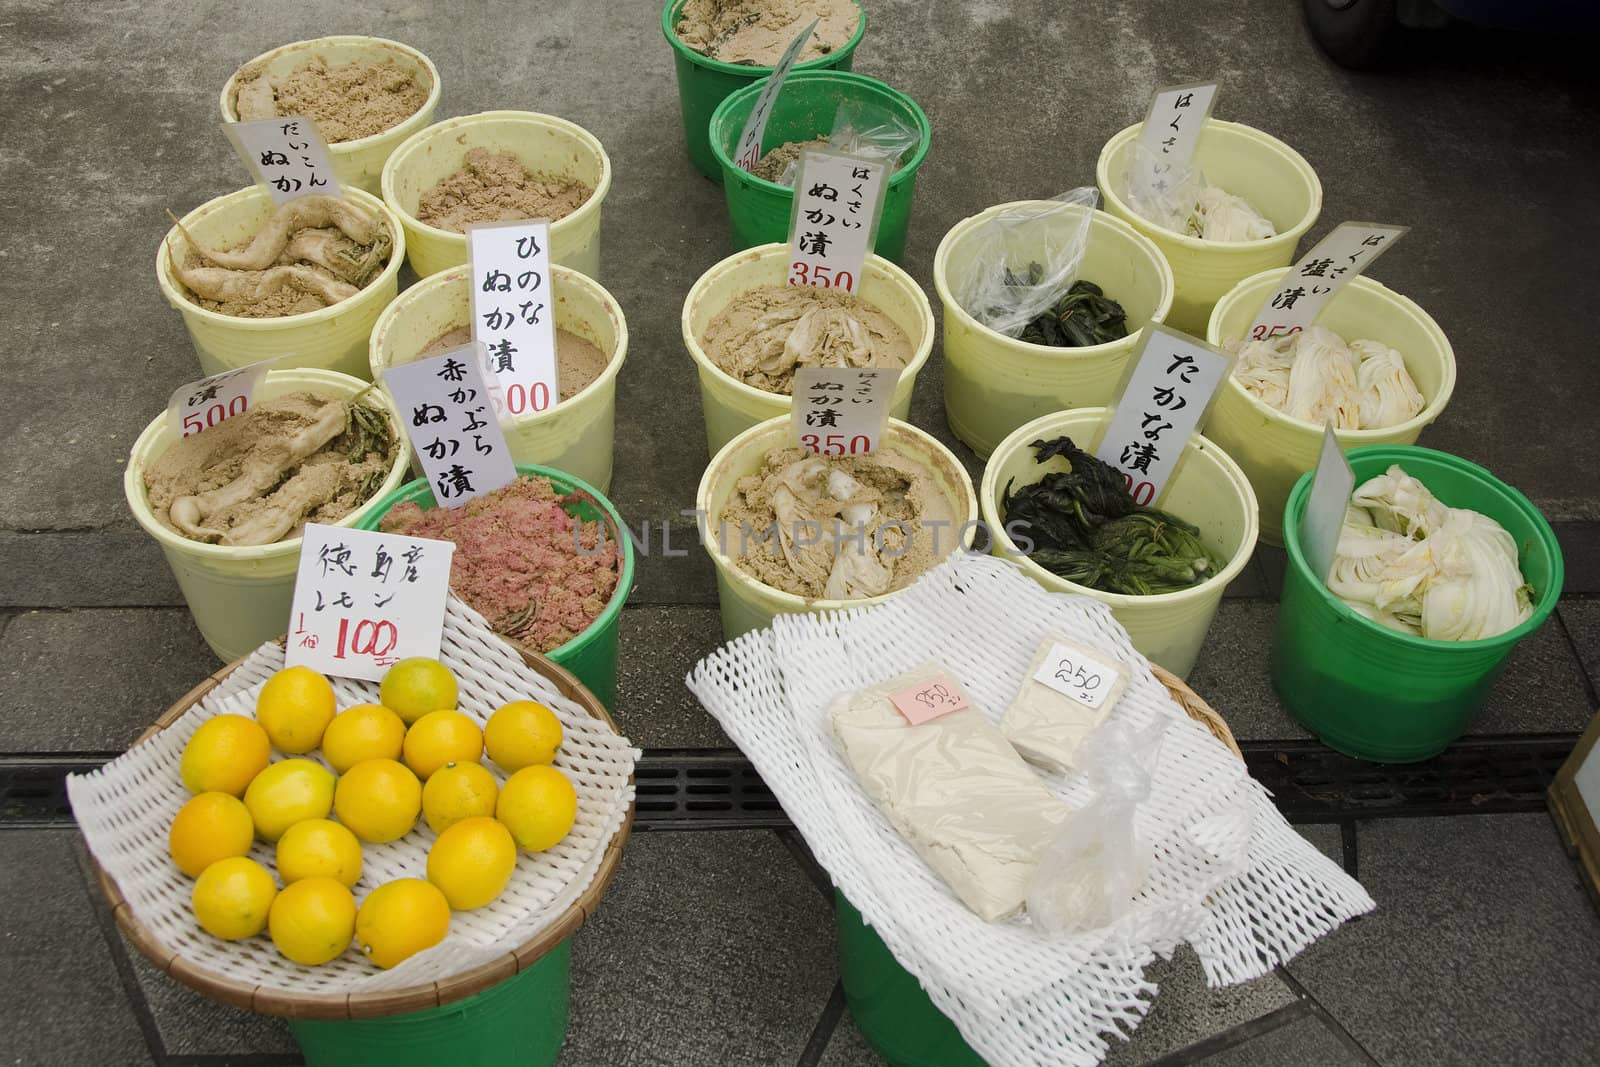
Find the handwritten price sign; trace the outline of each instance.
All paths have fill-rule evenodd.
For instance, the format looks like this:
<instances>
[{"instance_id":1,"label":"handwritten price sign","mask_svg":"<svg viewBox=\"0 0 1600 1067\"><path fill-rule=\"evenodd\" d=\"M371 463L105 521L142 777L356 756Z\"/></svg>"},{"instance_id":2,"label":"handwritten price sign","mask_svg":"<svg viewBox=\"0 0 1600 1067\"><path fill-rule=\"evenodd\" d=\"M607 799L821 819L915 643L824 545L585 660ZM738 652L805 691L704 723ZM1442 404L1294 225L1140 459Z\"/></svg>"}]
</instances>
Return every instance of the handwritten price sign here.
<instances>
[{"instance_id":1,"label":"handwritten price sign","mask_svg":"<svg viewBox=\"0 0 1600 1067\"><path fill-rule=\"evenodd\" d=\"M185 439L221 423L228 418L244 414L249 408L255 389L274 360L268 360L222 372L182 386L171 395L168 406L169 415L177 432Z\"/></svg>"},{"instance_id":2,"label":"handwritten price sign","mask_svg":"<svg viewBox=\"0 0 1600 1067\"><path fill-rule=\"evenodd\" d=\"M1075 646L1058 642L1053 644L1034 676L1035 680L1091 709L1097 710L1105 704L1117 687L1122 675L1118 668L1095 657Z\"/></svg>"},{"instance_id":3,"label":"handwritten price sign","mask_svg":"<svg viewBox=\"0 0 1600 1067\"><path fill-rule=\"evenodd\" d=\"M939 674L889 693L889 700L911 725L919 725L941 716L968 708L969 701L957 682L947 674Z\"/></svg>"}]
</instances>

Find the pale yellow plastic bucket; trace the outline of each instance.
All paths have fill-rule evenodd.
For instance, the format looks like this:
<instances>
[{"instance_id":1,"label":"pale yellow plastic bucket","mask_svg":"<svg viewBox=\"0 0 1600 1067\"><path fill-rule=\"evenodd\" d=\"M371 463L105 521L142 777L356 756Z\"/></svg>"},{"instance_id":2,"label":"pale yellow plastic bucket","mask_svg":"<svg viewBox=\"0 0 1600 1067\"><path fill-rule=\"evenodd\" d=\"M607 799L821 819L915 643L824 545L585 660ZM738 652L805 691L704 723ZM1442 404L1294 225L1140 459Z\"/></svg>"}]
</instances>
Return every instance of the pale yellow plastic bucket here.
<instances>
[{"instance_id":1,"label":"pale yellow plastic bucket","mask_svg":"<svg viewBox=\"0 0 1600 1067\"><path fill-rule=\"evenodd\" d=\"M791 397L753 387L724 372L704 351L699 340L713 319L741 293L764 286L786 284L788 268L788 244L773 243L738 252L709 268L687 293L682 314L683 343L697 366L709 454L715 457L727 443L751 427L779 415L787 415L791 407ZM869 256L856 295L879 308L905 332L913 348L913 358L902 371L891 404L890 417L906 420L916 376L932 352L935 325L927 295L909 274L883 257Z\"/></svg>"},{"instance_id":2,"label":"pale yellow plastic bucket","mask_svg":"<svg viewBox=\"0 0 1600 1067\"><path fill-rule=\"evenodd\" d=\"M1105 407L1047 414L1017 429L997 447L985 470L980 491L983 518L991 532L994 555L1017 562L1026 573L1050 591L1087 595L1108 605L1129 634L1133 646L1155 663L1183 678L1192 669L1226 587L1245 567L1255 548L1259 530L1257 500L1240 466L1213 442L1200 434L1190 439L1159 507L1199 528L1201 539L1225 564L1212 579L1180 592L1138 596L1103 592L1069 582L1028 559L1005 528L1003 498L1009 481L1017 487L1034 483L1051 470L1067 470L1066 461L1054 457L1042 465L1035 461L1032 441L1069 435L1080 448L1093 452L1111 416Z\"/></svg>"},{"instance_id":3,"label":"pale yellow plastic bucket","mask_svg":"<svg viewBox=\"0 0 1600 1067\"><path fill-rule=\"evenodd\" d=\"M732 554L739 550L740 529L719 521L738 480L758 470L769 451L792 445L787 413L751 427L729 442L709 464L698 487L697 507L701 520L701 542L715 565L723 632L727 640L768 625L778 614L814 613L878 603L897 594L851 600L809 599L765 585L738 568ZM977 529L979 510L970 477L956 457L933 437L903 421L890 419L878 451L893 452L932 472L948 501L951 514L964 517L961 527L934 532L936 552L947 544L956 550L970 546Z\"/></svg>"},{"instance_id":4,"label":"pale yellow plastic bucket","mask_svg":"<svg viewBox=\"0 0 1600 1067\"><path fill-rule=\"evenodd\" d=\"M1153 240L1167 258L1174 276L1175 298L1166 323L1199 337L1205 329L1212 306L1240 280L1267 269L1289 265L1301 236L1316 222L1323 201L1320 181L1308 162L1289 145L1247 125L1211 119L1205 123L1193 158L1209 182L1248 201L1273 223L1278 235L1265 240L1241 242L1206 241L1157 226L1133 211L1125 198L1127 175L1143 123L1125 128L1106 143L1098 159L1096 176L1107 210Z\"/></svg>"},{"instance_id":5,"label":"pale yellow plastic bucket","mask_svg":"<svg viewBox=\"0 0 1600 1067\"><path fill-rule=\"evenodd\" d=\"M230 662L286 631L301 546L299 537L269 545L240 547L206 544L189 540L160 523L150 507L142 472L178 440L167 412L162 412L148 425L133 445L124 476L125 496L136 520L160 545L203 637L221 660ZM348 399L368 388L368 383L352 376L315 369L269 371L254 391L257 402L299 390ZM394 464L386 479L365 504L333 525L350 527L406 480L411 454L402 422L390 399L381 390L372 389L365 399L389 412L400 442Z\"/></svg>"},{"instance_id":6,"label":"pale yellow plastic bucket","mask_svg":"<svg viewBox=\"0 0 1600 1067\"><path fill-rule=\"evenodd\" d=\"M243 66L265 61L271 74L285 74L319 57L332 65L364 60L379 63L391 60L415 71L429 86L429 95L420 109L391 128L376 134L327 146L340 184L377 194L383 166L392 152L409 136L431 123L442 91L438 70L425 54L400 42L368 36L332 36L288 44L265 53ZM220 108L224 122L239 121L235 105L237 72L227 80L220 94Z\"/></svg>"},{"instance_id":7,"label":"pale yellow plastic bucket","mask_svg":"<svg viewBox=\"0 0 1600 1067\"><path fill-rule=\"evenodd\" d=\"M627 353L628 333L622 310L610 293L590 278L564 267L554 266L552 283L556 326L584 338L609 355L609 363L598 378L578 394L538 413L507 417L500 423L516 463L544 465L576 476L604 493L608 491L612 474L616 380ZM470 323L469 271L464 265L432 276L407 290L385 310L371 336L370 367L376 381L388 367L413 361L436 336Z\"/></svg>"},{"instance_id":8,"label":"pale yellow plastic bucket","mask_svg":"<svg viewBox=\"0 0 1600 1067\"><path fill-rule=\"evenodd\" d=\"M576 212L550 224L550 260L596 279L600 276L601 208L613 178L610 160L599 140L582 127L558 117L525 111L492 111L450 119L417 132L394 152L382 171L382 195L404 224L412 269L422 278L467 262L466 236L420 222L416 217L421 196L441 180L462 169L467 151L477 147L513 153L528 170L567 176L593 187L593 194Z\"/></svg>"},{"instance_id":9,"label":"pale yellow plastic bucket","mask_svg":"<svg viewBox=\"0 0 1600 1067\"><path fill-rule=\"evenodd\" d=\"M1413 419L1388 428L1334 431L1342 447L1348 449L1364 445L1416 443L1421 431L1439 417L1452 395L1457 375L1452 346L1439 326L1418 304L1364 275L1349 282L1324 309L1316 321L1347 340L1376 339L1399 351L1426 404ZM1299 476L1316 467L1325 427L1290 417L1252 396L1231 376L1223 384L1206 428L1206 435L1234 458L1249 477L1261 507L1261 540L1281 546L1284 507ZM1217 303L1208 326L1208 340L1216 346L1243 337L1263 305L1275 291L1287 271L1273 269L1244 280Z\"/></svg>"},{"instance_id":10,"label":"pale yellow plastic bucket","mask_svg":"<svg viewBox=\"0 0 1600 1067\"><path fill-rule=\"evenodd\" d=\"M399 220L376 196L348 188L346 198L384 219L395 243L384 270L353 297L316 311L273 318L245 318L212 312L193 302L173 272L170 254L185 255L188 245L176 226L170 230L156 253L157 281L170 304L182 314L205 376L268 359L283 357L280 368L320 368L364 378L369 372L366 352L369 335L382 310L397 295L399 270L405 255L405 237ZM252 239L274 209L268 191L253 186L210 201L183 217L182 226L198 240L214 247L227 248Z\"/></svg>"},{"instance_id":11,"label":"pale yellow plastic bucket","mask_svg":"<svg viewBox=\"0 0 1600 1067\"><path fill-rule=\"evenodd\" d=\"M945 371L944 386L946 417L953 432L983 458L991 454L998 443L1019 426L1051 411L1111 404L1143 325L1164 321L1175 295L1171 269L1157 246L1126 223L1100 210L1092 213L1088 241L1077 277L1096 283L1127 312L1128 338L1083 348L1062 348L1028 343L1005 336L978 322L954 296L970 277L972 244L978 228L1002 212L1055 207L1058 211L1017 235L1018 262L1008 266L1026 270L1029 255L1041 255L1050 230L1076 230L1087 208L1037 201L1000 204L955 225L941 241L934 262L934 284L943 307Z\"/></svg>"}]
</instances>

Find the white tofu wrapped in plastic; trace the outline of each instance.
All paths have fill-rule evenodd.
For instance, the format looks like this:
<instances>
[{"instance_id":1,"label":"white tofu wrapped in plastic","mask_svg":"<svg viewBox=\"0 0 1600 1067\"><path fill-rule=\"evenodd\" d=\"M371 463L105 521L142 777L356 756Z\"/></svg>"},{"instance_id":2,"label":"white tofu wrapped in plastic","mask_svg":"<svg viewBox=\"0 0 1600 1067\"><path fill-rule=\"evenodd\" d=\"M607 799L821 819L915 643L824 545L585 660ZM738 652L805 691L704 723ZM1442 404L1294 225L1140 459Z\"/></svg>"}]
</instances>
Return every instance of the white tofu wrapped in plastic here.
<instances>
[{"instance_id":1,"label":"white tofu wrapped in plastic","mask_svg":"<svg viewBox=\"0 0 1600 1067\"><path fill-rule=\"evenodd\" d=\"M1042 642L1030 664L1024 683L1001 720L1001 733L1026 760L1047 770L1061 774L1077 767L1077 752L1084 739L1105 720L1127 683L1119 665L1105 663L1106 656L1061 639L1049 638ZM1089 704L1062 690L1075 690L1088 696ZM1050 681L1041 680L1042 672Z\"/></svg>"},{"instance_id":2,"label":"white tofu wrapped in plastic","mask_svg":"<svg viewBox=\"0 0 1600 1067\"><path fill-rule=\"evenodd\" d=\"M1068 812L979 709L970 706L913 726L891 702L889 694L947 671L931 663L881 684L837 699L828 709L828 721L842 755L869 796L899 832L967 907L986 921L1003 919L1022 908L1034 869Z\"/></svg>"}]
</instances>

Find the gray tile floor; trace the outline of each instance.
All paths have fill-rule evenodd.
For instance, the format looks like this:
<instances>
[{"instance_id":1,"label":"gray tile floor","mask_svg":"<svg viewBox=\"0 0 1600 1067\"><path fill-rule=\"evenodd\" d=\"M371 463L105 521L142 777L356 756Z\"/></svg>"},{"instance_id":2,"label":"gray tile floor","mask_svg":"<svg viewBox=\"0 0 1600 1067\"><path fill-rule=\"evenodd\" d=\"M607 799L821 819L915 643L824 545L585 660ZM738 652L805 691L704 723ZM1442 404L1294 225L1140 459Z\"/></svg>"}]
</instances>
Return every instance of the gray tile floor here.
<instances>
[{"instance_id":1,"label":"gray tile floor","mask_svg":"<svg viewBox=\"0 0 1600 1067\"><path fill-rule=\"evenodd\" d=\"M184 330L149 276L167 207L180 211L244 184L239 164L216 126L216 90L239 62L279 43L327 33L377 33L422 47L444 74L440 118L503 107L550 111L583 124L606 143L617 177L604 209L605 282L627 311L633 344L620 382L614 502L633 525L674 520L676 545L705 459L693 371L679 341L680 300L693 279L729 250L721 190L694 174L683 157L673 71L654 2L436 5L373 0L243 6L166 0L101 9L12 0L0 9L0 293L6 326L0 436L12 476L0 486L0 680L5 694L0 759L117 751L214 664L157 549L132 523L119 487L132 438L197 367ZM1572 735L1596 708L1600 657L1600 459L1587 392L1599 365L1583 298L1600 232L1590 43L1456 31L1428 39L1404 73L1354 76L1321 58L1291 5L1269 0L1174 6L1040 0L866 0L872 21L855 66L911 94L934 123L904 264L930 292L933 249L954 222L996 202L1089 184L1100 144L1141 112L1156 86L1213 77L1224 86L1217 113L1286 136L1320 173L1326 205L1309 241L1350 217L1406 222L1413 230L1374 274L1427 307L1453 341L1461 375L1453 402L1423 442L1480 462L1525 492L1557 523L1568 565L1559 616L1520 650L1473 732L1484 735ZM1117 1064L1583 1064L1600 1062L1600 921L1543 813L1313 824L1299 829L1363 878L1380 907L1272 975L1240 989L1208 991L1184 954L1152 970L1162 992L1144 1025L1111 1056ZM829 898L777 833L638 833L603 908L575 939L573 1020L563 1061L572 1065L878 1063L839 1005ZM75 831L0 828L0 1064L290 1065L299 1059L281 1023L220 1007L154 972L123 942L89 888ZM719 643L714 586L704 557L651 555L624 618L619 722L637 743L652 748L719 748L727 739L680 685L688 666ZM1264 665L1284 560L1266 549L1229 592L1192 681L1247 740L1304 738L1273 695ZM912 420L946 440L937 356L919 379Z\"/></svg>"}]
</instances>

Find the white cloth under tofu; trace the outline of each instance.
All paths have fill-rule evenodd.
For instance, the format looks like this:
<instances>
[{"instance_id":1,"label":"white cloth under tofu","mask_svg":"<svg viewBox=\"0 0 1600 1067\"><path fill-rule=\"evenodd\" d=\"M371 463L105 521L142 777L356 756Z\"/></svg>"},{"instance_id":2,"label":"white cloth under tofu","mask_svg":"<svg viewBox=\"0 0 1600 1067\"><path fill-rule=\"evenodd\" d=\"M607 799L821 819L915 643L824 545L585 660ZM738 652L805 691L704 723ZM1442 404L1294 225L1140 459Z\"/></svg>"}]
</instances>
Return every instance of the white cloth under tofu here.
<instances>
[{"instance_id":1,"label":"white cloth under tofu","mask_svg":"<svg viewBox=\"0 0 1600 1067\"><path fill-rule=\"evenodd\" d=\"M1088 659L1106 662L1115 658L1059 638L1046 638L1035 652L1023 684L1002 718L1001 731L1006 740L1029 762L1052 772L1064 773L1077 767L1077 751L1086 737L1106 719L1126 685L1126 665L1108 662L1119 672L1112 676L1091 668L1106 693L1099 708L1092 708L1039 680L1037 676L1058 645L1083 653Z\"/></svg>"},{"instance_id":2,"label":"white cloth under tofu","mask_svg":"<svg viewBox=\"0 0 1600 1067\"><path fill-rule=\"evenodd\" d=\"M865 790L899 832L969 909L985 920L1005 919L1023 906L1032 872L1069 810L1048 789L975 705L914 726L893 706L888 694L945 671L931 662L904 675L833 701L827 719L845 760Z\"/></svg>"}]
</instances>

